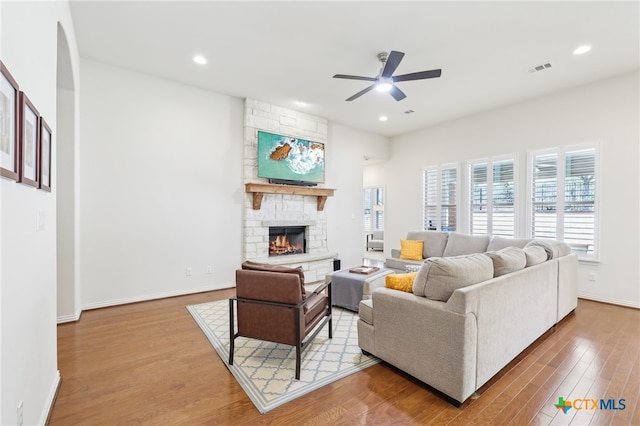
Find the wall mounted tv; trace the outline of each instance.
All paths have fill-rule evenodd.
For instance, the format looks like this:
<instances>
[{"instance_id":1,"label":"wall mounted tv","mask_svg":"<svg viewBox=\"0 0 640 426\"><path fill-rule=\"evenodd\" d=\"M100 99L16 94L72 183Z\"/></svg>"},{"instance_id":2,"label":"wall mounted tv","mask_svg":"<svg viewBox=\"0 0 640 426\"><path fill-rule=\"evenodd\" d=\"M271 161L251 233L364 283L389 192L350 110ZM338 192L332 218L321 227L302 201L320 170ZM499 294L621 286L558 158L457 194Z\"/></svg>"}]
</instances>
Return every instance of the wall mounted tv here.
<instances>
[{"instance_id":1,"label":"wall mounted tv","mask_svg":"<svg viewBox=\"0 0 640 426\"><path fill-rule=\"evenodd\" d=\"M325 166L325 147L323 143L309 141L292 137L279 135L258 130L258 150L257 157L258 177L269 179L269 183L277 183L313 186L324 182Z\"/></svg>"}]
</instances>

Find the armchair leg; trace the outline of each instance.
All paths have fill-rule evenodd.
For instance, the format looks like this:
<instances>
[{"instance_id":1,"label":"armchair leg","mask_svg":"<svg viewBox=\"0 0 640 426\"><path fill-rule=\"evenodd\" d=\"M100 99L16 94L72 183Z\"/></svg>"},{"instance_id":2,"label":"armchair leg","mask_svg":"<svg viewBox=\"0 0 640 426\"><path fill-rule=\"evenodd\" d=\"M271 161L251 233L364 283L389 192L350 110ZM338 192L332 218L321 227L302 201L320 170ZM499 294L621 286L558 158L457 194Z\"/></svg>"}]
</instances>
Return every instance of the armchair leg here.
<instances>
[{"instance_id":1,"label":"armchair leg","mask_svg":"<svg viewBox=\"0 0 640 426\"><path fill-rule=\"evenodd\" d=\"M299 342L296 346L296 364L295 375L295 379L298 380L300 379L300 374L301 354L301 346Z\"/></svg>"},{"instance_id":2,"label":"armchair leg","mask_svg":"<svg viewBox=\"0 0 640 426\"><path fill-rule=\"evenodd\" d=\"M230 338L229 361L229 365L233 365L234 349L235 334L234 315L234 310L233 299L229 299L229 304L230 326Z\"/></svg>"}]
</instances>

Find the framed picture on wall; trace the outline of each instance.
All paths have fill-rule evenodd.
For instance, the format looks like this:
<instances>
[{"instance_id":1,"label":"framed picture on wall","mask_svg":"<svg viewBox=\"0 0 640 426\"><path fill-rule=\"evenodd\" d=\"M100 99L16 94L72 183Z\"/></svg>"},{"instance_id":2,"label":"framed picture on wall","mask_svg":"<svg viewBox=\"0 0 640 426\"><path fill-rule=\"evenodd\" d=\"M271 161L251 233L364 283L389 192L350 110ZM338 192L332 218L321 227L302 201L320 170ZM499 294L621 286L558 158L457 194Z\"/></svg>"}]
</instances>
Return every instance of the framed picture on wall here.
<instances>
[{"instance_id":1,"label":"framed picture on wall","mask_svg":"<svg viewBox=\"0 0 640 426\"><path fill-rule=\"evenodd\" d=\"M39 140L39 113L24 92L20 92L20 118L19 143L20 161L19 182L38 188L39 184L38 153L39 154L38 144Z\"/></svg>"},{"instance_id":2,"label":"framed picture on wall","mask_svg":"<svg viewBox=\"0 0 640 426\"><path fill-rule=\"evenodd\" d=\"M0 60L0 175L17 181L19 176L18 133L19 99L19 91L18 84Z\"/></svg>"},{"instance_id":3,"label":"framed picture on wall","mask_svg":"<svg viewBox=\"0 0 640 426\"><path fill-rule=\"evenodd\" d=\"M39 142L40 149L39 156L40 154L39 164L40 168L39 177L39 184L41 189L51 192L52 183L51 170L52 142L52 134L51 130L43 118L40 116L40 128L39 132L40 138L40 144Z\"/></svg>"}]
</instances>

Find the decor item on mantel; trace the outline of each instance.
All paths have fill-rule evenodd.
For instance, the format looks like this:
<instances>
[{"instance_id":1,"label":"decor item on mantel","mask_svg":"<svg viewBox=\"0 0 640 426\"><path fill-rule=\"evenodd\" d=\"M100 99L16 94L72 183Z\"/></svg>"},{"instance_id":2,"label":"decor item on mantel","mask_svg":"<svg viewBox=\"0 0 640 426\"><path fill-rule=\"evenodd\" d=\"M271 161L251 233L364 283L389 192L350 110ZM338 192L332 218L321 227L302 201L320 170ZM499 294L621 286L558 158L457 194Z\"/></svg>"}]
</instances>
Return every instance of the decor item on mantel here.
<instances>
[{"instance_id":1,"label":"decor item on mantel","mask_svg":"<svg viewBox=\"0 0 640 426\"><path fill-rule=\"evenodd\" d=\"M264 193L274 194L297 195L317 196L317 211L323 211L327 197L333 196L335 189L327 188L309 187L289 185L258 183L245 183L246 193L253 193L253 209L258 211L261 207L262 200Z\"/></svg>"}]
</instances>

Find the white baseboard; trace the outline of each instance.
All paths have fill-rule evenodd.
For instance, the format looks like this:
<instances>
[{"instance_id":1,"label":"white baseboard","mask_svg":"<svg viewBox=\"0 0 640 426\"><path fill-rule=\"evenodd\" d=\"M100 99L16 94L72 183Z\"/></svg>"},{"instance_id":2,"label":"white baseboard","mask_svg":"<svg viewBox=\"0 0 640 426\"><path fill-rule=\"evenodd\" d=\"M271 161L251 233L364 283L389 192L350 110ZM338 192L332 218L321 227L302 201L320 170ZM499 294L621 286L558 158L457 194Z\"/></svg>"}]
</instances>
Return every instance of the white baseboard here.
<instances>
[{"instance_id":1,"label":"white baseboard","mask_svg":"<svg viewBox=\"0 0 640 426\"><path fill-rule=\"evenodd\" d=\"M45 405L39 421L37 425L46 425L49 417L53 408L57 392L61 382L61 378L60 371L56 369L56 374L54 380L47 396L47 400L45 401Z\"/></svg>"},{"instance_id":2,"label":"white baseboard","mask_svg":"<svg viewBox=\"0 0 640 426\"><path fill-rule=\"evenodd\" d=\"M74 322L79 320L80 318L81 313L77 313L79 314L73 314L61 316L57 317L57 324L60 324L68 322Z\"/></svg>"},{"instance_id":3,"label":"white baseboard","mask_svg":"<svg viewBox=\"0 0 640 426\"><path fill-rule=\"evenodd\" d=\"M133 303L165 298L185 295L223 289L234 288L235 284L221 284L211 285L188 289L184 289L146 295L132 297L85 304L80 307L82 311L87 310Z\"/></svg>"},{"instance_id":4,"label":"white baseboard","mask_svg":"<svg viewBox=\"0 0 640 426\"><path fill-rule=\"evenodd\" d=\"M593 294L581 292L578 292L578 297L584 299L611 304L640 309L640 303L636 302L608 297L604 297L600 295Z\"/></svg>"}]
</instances>

